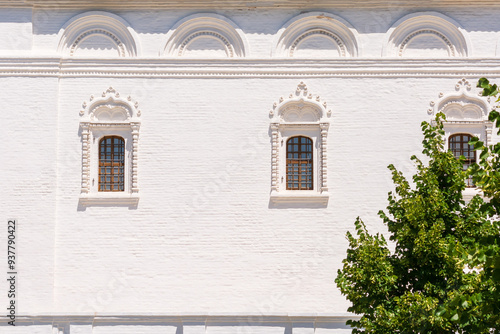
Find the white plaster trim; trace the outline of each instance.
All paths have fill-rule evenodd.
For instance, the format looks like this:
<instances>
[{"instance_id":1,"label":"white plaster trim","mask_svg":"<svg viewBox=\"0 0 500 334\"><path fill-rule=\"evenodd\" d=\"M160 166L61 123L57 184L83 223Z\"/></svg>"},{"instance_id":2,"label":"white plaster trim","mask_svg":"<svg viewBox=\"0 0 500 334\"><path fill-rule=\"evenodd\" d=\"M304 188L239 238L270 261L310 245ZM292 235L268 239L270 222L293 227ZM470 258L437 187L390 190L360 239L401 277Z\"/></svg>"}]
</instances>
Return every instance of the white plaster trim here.
<instances>
[{"instance_id":1,"label":"white plaster trim","mask_svg":"<svg viewBox=\"0 0 500 334\"><path fill-rule=\"evenodd\" d=\"M121 97L120 93L111 87L110 87L97 98L91 95L89 102L83 102L82 105L83 109L79 112L82 117L82 121L90 122L93 124L104 124L106 123L99 122L95 114L96 110L101 107L119 107L127 112L127 120L122 123L126 123L137 122L139 117L141 116L141 111L138 107L138 102L132 100L131 95L126 98ZM112 123L116 125L121 123Z\"/></svg>"},{"instance_id":2,"label":"white plaster trim","mask_svg":"<svg viewBox=\"0 0 500 334\"><path fill-rule=\"evenodd\" d=\"M341 38L336 35L330 31L323 29L311 29L298 37L292 44L289 49L289 57L293 57L298 45L304 40L311 36L317 35L324 36L328 37L336 43L341 57L346 57L347 55L346 48Z\"/></svg>"},{"instance_id":3,"label":"white plaster trim","mask_svg":"<svg viewBox=\"0 0 500 334\"><path fill-rule=\"evenodd\" d=\"M389 57L402 57L405 48L413 38L420 34L425 33L433 34L437 36L448 46L449 57L467 57L472 55L472 45L469 37L466 31L454 20L438 12L419 12L407 15L396 21L388 31L384 40L382 56Z\"/></svg>"},{"instance_id":4,"label":"white plaster trim","mask_svg":"<svg viewBox=\"0 0 500 334\"><path fill-rule=\"evenodd\" d=\"M139 55L138 48L138 39L135 32L128 23L120 17L111 13L100 11L93 11L80 14L70 19L60 30L58 34L58 44L57 49L60 54L66 56L73 56L75 51L80 43L91 35L100 34L105 36L114 42L118 49L121 57L134 57Z\"/></svg>"},{"instance_id":5,"label":"white plaster trim","mask_svg":"<svg viewBox=\"0 0 500 334\"><path fill-rule=\"evenodd\" d=\"M191 15L177 22L169 31L166 37L167 43L159 52L160 56L165 56L176 57L183 56L186 48L194 39L205 36L217 39L224 45L228 58L235 58L245 57L248 51L249 47L243 32L233 21L221 15L210 13L198 13L200 14Z\"/></svg>"},{"instance_id":6,"label":"white plaster trim","mask_svg":"<svg viewBox=\"0 0 500 334\"><path fill-rule=\"evenodd\" d=\"M404 8L408 9L432 7L438 6L447 8L451 7L468 8L474 9L485 6L496 9L499 5L497 0L477 0L473 1L459 0L452 0L448 1L438 0L401 1L396 4L392 1L386 0L375 0L354 2L351 0L317 0L313 2L294 1L286 0L253 0L250 2L244 2L240 0L196 1L170 1L148 0L102 0L98 2L83 0L0 0L0 7L35 7L78 8L107 8L111 7L129 10L139 8L153 9L158 8L165 9L210 9L219 10L222 8L229 8L249 10L254 10L257 8L274 8L281 9L285 8L302 9L306 6L317 7L329 7L353 9L354 8L365 8L369 9L378 8Z\"/></svg>"},{"instance_id":7,"label":"white plaster trim","mask_svg":"<svg viewBox=\"0 0 500 334\"><path fill-rule=\"evenodd\" d=\"M434 117L438 112L442 112L446 115L449 109L464 111L472 106L480 110L481 114L480 118L476 120L466 119L453 119L447 120L443 123L446 130L452 133L456 133L464 131L467 132L474 129L480 133L480 139L484 141L486 145L490 144L492 139L492 130L493 124L489 121L488 116L493 107L490 97L485 97L481 96L481 90L477 88L465 78L463 78L455 84L455 91L446 93L440 92L437 100L430 102L430 107L427 114L431 115L431 122L434 123Z\"/></svg>"},{"instance_id":8,"label":"white plaster trim","mask_svg":"<svg viewBox=\"0 0 500 334\"><path fill-rule=\"evenodd\" d=\"M359 42L358 33L350 23L338 16L329 13L319 12L308 12L295 17L286 22L278 32L273 43L274 47L271 53L272 57L293 57L296 47L301 40L312 34L321 34L328 37L336 43L341 57L358 57Z\"/></svg>"},{"instance_id":9,"label":"white plaster trim","mask_svg":"<svg viewBox=\"0 0 500 334\"><path fill-rule=\"evenodd\" d=\"M204 314L148 312L149 313L127 313L123 312L113 313L100 312L84 313L74 313L68 314L55 312L50 314L28 314L24 313L16 314L16 325L21 326L30 326L42 324L54 324L54 327L64 323L81 323L93 324L94 326L105 325L111 323L127 325L135 325L139 324L143 326L150 324L158 325L158 323L169 324L178 324L179 327L194 322L203 323L207 329L213 324L222 323L234 323L241 327L254 326L252 325L264 326L269 325L274 327L281 323L283 326L287 324L302 324L307 323L311 324L313 328L324 327L331 328L331 324L344 328L346 320L359 320L361 316L350 313L270 313L266 312L224 313L212 313ZM9 319L4 317L0 319L0 324L6 325Z\"/></svg>"},{"instance_id":10,"label":"white plaster trim","mask_svg":"<svg viewBox=\"0 0 500 334\"><path fill-rule=\"evenodd\" d=\"M89 195L86 194L79 197L79 203L84 206L103 205L137 205L139 200L139 195L136 193L111 192L109 193L101 193Z\"/></svg>"},{"instance_id":11,"label":"white plaster trim","mask_svg":"<svg viewBox=\"0 0 500 334\"><path fill-rule=\"evenodd\" d=\"M413 32L407 36L399 46L398 56L402 57L405 50L408 45L412 39L419 35L431 34L436 36L443 41L446 46L447 46L449 55L453 57L457 56L455 51L455 47L451 41L444 35L438 31L430 29L423 29Z\"/></svg>"},{"instance_id":12,"label":"white plaster trim","mask_svg":"<svg viewBox=\"0 0 500 334\"><path fill-rule=\"evenodd\" d=\"M492 107L490 97L481 97L481 92L479 89L475 89L475 78L471 80L474 84L472 84L465 78L463 78L455 84L455 91L447 93L439 92L437 101L431 101L428 111L429 115L434 115L439 112L442 112L449 104L458 104L462 105L469 104L473 104L479 107L482 112L482 120L487 122L489 112Z\"/></svg>"},{"instance_id":13,"label":"white plaster trim","mask_svg":"<svg viewBox=\"0 0 500 334\"><path fill-rule=\"evenodd\" d=\"M306 203L304 204L312 203L316 203L326 205L329 199L329 193L318 193L313 191L309 194L294 194L290 192L284 193L272 192L270 198L272 203L276 204L285 203ZM294 191L301 193L305 191Z\"/></svg>"},{"instance_id":14,"label":"white plaster trim","mask_svg":"<svg viewBox=\"0 0 500 334\"><path fill-rule=\"evenodd\" d=\"M271 133L271 202L276 203L283 202L306 203L319 202L326 205L328 196L327 173L328 168L327 145L327 138L329 126L329 121L327 117L331 117L331 111L327 107L327 103L318 96L310 93L305 83L300 81L295 91L286 98L281 96L269 112ZM287 183L281 179L286 178L286 141L297 135L304 135L311 138L313 142L313 190L287 190L285 185L283 190L281 184ZM289 113L298 119L290 120ZM308 119L312 115L316 117L315 121ZM307 121L302 121L301 117L306 117Z\"/></svg>"},{"instance_id":15,"label":"white plaster trim","mask_svg":"<svg viewBox=\"0 0 500 334\"><path fill-rule=\"evenodd\" d=\"M80 123L82 139L82 175L80 203L84 205L100 204L133 204L137 202L137 195L139 191L138 182L138 146L141 111L138 106L138 102L132 100L130 96L126 98L121 97L119 92L111 87L96 98L92 95L88 101L83 102L82 106ZM125 188L124 192L100 192L96 191L96 186L92 187L92 180L98 179L98 171L92 162L92 159L98 159L95 153L92 155L92 149L96 150L98 146L95 142L96 136L96 132L100 132L101 138L105 135L117 135L127 134L131 143L127 145L127 139L125 138L126 149ZM103 112L114 111L127 117L119 121L113 119L109 120L100 120L98 112L102 110ZM127 164L127 155L130 161Z\"/></svg>"},{"instance_id":16,"label":"white plaster trim","mask_svg":"<svg viewBox=\"0 0 500 334\"><path fill-rule=\"evenodd\" d=\"M485 76L500 76L500 58L491 58L406 59L402 58L368 59L351 58L347 63L344 59L316 59L312 60L291 58L271 59L188 59L179 57L175 59L169 58L111 58L89 59L49 57L45 58L19 57L0 57L0 77L16 76L23 77L44 77L67 78L81 77L92 78L237 78L248 77L271 78L341 77L404 78L453 78L458 80L463 77L477 78Z\"/></svg>"},{"instance_id":17,"label":"white plaster trim","mask_svg":"<svg viewBox=\"0 0 500 334\"><path fill-rule=\"evenodd\" d=\"M490 97L485 97L481 96L481 91L471 84L466 78L462 78L455 86L455 92L446 93L440 92L436 101L431 101L428 111L429 115L433 116L439 112L443 112L446 116L447 109L452 108L464 109L472 105L478 108L481 112L481 118L477 120L448 120L443 123L449 127L457 127L472 126L479 129L484 136L482 140L487 144L491 143L492 137L491 138L493 125L488 119L489 112L493 107Z\"/></svg>"}]
</instances>

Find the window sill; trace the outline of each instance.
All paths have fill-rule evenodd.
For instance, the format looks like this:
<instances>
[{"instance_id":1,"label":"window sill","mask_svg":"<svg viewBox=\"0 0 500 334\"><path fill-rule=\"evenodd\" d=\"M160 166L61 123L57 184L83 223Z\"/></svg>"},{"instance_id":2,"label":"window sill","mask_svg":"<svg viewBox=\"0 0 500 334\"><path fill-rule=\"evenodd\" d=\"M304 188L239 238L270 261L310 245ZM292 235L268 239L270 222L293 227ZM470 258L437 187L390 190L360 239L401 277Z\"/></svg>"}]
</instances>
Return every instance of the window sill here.
<instances>
[{"instance_id":1,"label":"window sill","mask_svg":"<svg viewBox=\"0 0 500 334\"><path fill-rule=\"evenodd\" d=\"M79 199L79 203L84 206L134 206L138 205L139 197L137 193L96 193L92 194L81 195Z\"/></svg>"},{"instance_id":2,"label":"window sill","mask_svg":"<svg viewBox=\"0 0 500 334\"><path fill-rule=\"evenodd\" d=\"M270 198L273 204L282 204L280 203L293 204L297 203L300 204L317 204L326 205L329 199L329 195L327 192L319 193L312 191L289 191L282 193L277 192L273 191Z\"/></svg>"}]
</instances>

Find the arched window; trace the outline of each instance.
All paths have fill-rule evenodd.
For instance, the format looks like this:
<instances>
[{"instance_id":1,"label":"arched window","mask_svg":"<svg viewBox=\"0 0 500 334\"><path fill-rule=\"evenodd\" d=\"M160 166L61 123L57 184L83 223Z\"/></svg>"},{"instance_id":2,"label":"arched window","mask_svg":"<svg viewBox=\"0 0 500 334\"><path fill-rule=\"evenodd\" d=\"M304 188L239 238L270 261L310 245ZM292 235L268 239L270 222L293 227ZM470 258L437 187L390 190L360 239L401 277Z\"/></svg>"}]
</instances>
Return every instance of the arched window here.
<instances>
[{"instance_id":1,"label":"arched window","mask_svg":"<svg viewBox=\"0 0 500 334\"><path fill-rule=\"evenodd\" d=\"M296 136L287 140L287 154L286 171L287 183L286 181L287 190L313 190L313 143L311 139L303 136Z\"/></svg>"},{"instance_id":2,"label":"arched window","mask_svg":"<svg viewBox=\"0 0 500 334\"><path fill-rule=\"evenodd\" d=\"M449 149L454 155L457 159L461 156L465 156L465 160L463 166L464 171L472 164L476 162L476 154L473 146L468 144L472 137L471 135L467 134L459 133L461 134L455 134L450 136L448 141L449 143ZM466 181L467 187L475 187L470 176Z\"/></svg>"},{"instance_id":3,"label":"arched window","mask_svg":"<svg viewBox=\"0 0 500 334\"><path fill-rule=\"evenodd\" d=\"M124 191L124 177L125 155L125 142L123 138L116 136L108 136L101 139L99 143L99 191L109 192L112 191Z\"/></svg>"}]
</instances>

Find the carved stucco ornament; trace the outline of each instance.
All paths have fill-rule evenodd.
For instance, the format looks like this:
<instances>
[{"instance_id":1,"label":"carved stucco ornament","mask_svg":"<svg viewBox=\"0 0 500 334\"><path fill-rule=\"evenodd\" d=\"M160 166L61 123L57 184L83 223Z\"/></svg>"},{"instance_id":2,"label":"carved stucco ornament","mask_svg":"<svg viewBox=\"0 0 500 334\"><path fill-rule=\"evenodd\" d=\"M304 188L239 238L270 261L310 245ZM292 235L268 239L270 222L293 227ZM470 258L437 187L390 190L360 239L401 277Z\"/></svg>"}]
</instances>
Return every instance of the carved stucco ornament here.
<instances>
[{"instance_id":1,"label":"carved stucco ornament","mask_svg":"<svg viewBox=\"0 0 500 334\"><path fill-rule=\"evenodd\" d=\"M438 100L430 102L430 107L428 110L428 115L435 115L436 113L444 111L446 107L455 104L464 106L470 104L476 105L483 111L483 119L485 116L487 121L487 115L491 107L490 99L481 96L481 92L476 93L472 92L473 88L470 82L465 78L463 78L455 84L455 92L451 92L446 94L441 91L438 95Z\"/></svg>"},{"instance_id":2,"label":"carved stucco ornament","mask_svg":"<svg viewBox=\"0 0 500 334\"><path fill-rule=\"evenodd\" d=\"M141 111L138 109L139 104L130 97L124 98L112 87L110 87L97 98L92 95L89 100L82 103L83 110L80 111L80 124L82 140L82 172L81 195L83 203L101 203L102 198L94 198L90 197L93 174L91 170L91 152L95 137L94 129L103 129L111 135L118 129L128 129L132 143L130 169L130 184L128 194L137 194L139 190L137 181L138 173L137 169L138 161L138 143ZM112 200L132 200L128 197L125 197ZM137 201L134 197L133 201Z\"/></svg>"},{"instance_id":3,"label":"carved stucco ornament","mask_svg":"<svg viewBox=\"0 0 500 334\"><path fill-rule=\"evenodd\" d=\"M446 117L445 128L452 132L457 131L463 131L466 127L470 132L473 128L483 139L487 143L491 143L492 123L488 119L489 111L493 109L490 98L481 96L481 92L476 91L473 86L466 78L463 78L455 84L454 91L447 93L440 92L437 100L430 102L430 107L427 114L434 116L440 112L444 113Z\"/></svg>"},{"instance_id":4,"label":"carved stucco ornament","mask_svg":"<svg viewBox=\"0 0 500 334\"><path fill-rule=\"evenodd\" d=\"M326 101L322 101L320 97L309 92L307 85L303 82L300 82L294 92L290 94L288 98L279 97L279 102L275 102L269 114L271 121L270 127L271 131L272 151L271 166L272 164L271 198L277 201L280 200L280 181L282 177L280 170L280 156L283 152L281 146L283 131L288 128L299 134L303 131L317 131L318 144L319 148L317 152L318 176L317 184L314 188L316 192L309 198L302 196L300 200L311 200L311 199L324 201L325 197L318 198L322 194L326 197L328 192L327 179L327 138L329 126L329 119L332 110L328 110ZM298 192L294 195L300 195Z\"/></svg>"},{"instance_id":5,"label":"carved stucco ornament","mask_svg":"<svg viewBox=\"0 0 500 334\"><path fill-rule=\"evenodd\" d=\"M307 85L303 82L300 82L297 87L294 93L291 93L287 99L285 100L283 96L280 97L278 101L274 103L272 108L269 113L270 118L273 118L275 115L275 111L278 107L282 107L285 104L291 102L300 102L298 101L304 102L306 98L308 100L312 100L316 106L320 107L319 109L323 110L325 115L329 117L331 116L331 110L327 110L327 105L326 101L321 102L320 96L314 95L308 91Z\"/></svg>"}]
</instances>

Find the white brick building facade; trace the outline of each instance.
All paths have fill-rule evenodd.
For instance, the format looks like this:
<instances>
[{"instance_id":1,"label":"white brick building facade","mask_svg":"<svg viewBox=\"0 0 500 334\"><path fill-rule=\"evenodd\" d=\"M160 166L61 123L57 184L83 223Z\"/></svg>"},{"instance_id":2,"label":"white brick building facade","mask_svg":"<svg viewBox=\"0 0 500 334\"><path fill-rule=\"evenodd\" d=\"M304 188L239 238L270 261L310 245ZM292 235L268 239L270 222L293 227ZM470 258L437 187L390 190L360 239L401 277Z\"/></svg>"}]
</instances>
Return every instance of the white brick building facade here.
<instances>
[{"instance_id":1,"label":"white brick building facade","mask_svg":"<svg viewBox=\"0 0 500 334\"><path fill-rule=\"evenodd\" d=\"M409 157L421 151L420 123L442 110L448 115L447 134L468 133L492 143L498 140L487 119L492 102L477 95L476 80L483 75L495 81L500 75L500 6L492 1L376 1L350 2L342 0L311 1L166 1L0 0L1 168L1 220L18 219L17 244L16 327L10 326L5 316L0 323L0 333L87 334L124 333L220 334L225 333L351 333L345 322L349 305L333 283L348 245L344 235L359 215L373 231L386 231L376 213L387 206L387 194L392 188L391 176L386 166L391 163L407 174L414 172ZM124 190L117 192L99 191L99 142L108 135L124 138ZM287 141L297 135L312 139L311 190L287 190ZM0 308L9 307L6 280L0 286ZM1 227L0 254L7 254L7 228Z\"/></svg>"}]
</instances>

